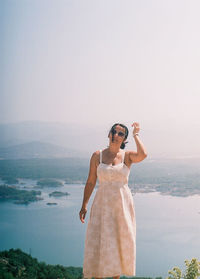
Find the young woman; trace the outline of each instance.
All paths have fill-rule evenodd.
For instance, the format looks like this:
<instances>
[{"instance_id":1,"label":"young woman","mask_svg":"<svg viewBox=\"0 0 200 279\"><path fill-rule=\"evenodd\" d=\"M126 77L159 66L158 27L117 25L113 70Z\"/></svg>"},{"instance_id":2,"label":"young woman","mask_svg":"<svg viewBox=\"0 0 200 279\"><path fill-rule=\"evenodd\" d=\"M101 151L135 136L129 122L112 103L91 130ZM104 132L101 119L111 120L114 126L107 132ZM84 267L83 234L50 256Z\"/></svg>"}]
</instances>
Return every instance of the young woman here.
<instances>
[{"instance_id":1,"label":"young woman","mask_svg":"<svg viewBox=\"0 0 200 279\"><path fill-rule=\"evenodd\" d=\"M88 178L85 186L82 206L79 215L81 222L84 223L85 218L87 211L87 205L98 178L99 182L99 186L97 190L91 207L86 234L83 269L83 274L84 278L103 278L112 277L115 279L119 279L120 275L135 276L136 267L136 223L134 201L128 184L128 180L130 169L132 163L137 163L143 160L147 157L147 153L139 137L139 123L135 122L132 124L133 130L133 135L137 147L137 151L130 150L126 151L124 150L128 133L128 128L124 125L120 123L114 124L111 128L108 135L109 139L109 146L105 149L94 152L90 160L90 168Z\"/></svg>"}]
</instances>

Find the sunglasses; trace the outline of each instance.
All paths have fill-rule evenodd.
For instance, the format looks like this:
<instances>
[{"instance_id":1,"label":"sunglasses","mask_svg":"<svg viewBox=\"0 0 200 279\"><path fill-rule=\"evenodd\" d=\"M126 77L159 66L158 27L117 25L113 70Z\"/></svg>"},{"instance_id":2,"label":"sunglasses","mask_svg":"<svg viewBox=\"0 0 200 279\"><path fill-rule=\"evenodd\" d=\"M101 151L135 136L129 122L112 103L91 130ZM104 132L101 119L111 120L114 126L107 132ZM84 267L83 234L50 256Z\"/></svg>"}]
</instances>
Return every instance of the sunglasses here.
<instances>
[{"instance_id":1,"label":"sunglasses","mask_svg":"<svg viewBox=\"0 0 200 279\"><path fill-rule=\"evenodd\" d=\"M123 137L126 135L122 132L118 132L114 129L111 130L111 131L113 135L116 134L118 134L118 136Z\"/></svg>"}]
</instances>

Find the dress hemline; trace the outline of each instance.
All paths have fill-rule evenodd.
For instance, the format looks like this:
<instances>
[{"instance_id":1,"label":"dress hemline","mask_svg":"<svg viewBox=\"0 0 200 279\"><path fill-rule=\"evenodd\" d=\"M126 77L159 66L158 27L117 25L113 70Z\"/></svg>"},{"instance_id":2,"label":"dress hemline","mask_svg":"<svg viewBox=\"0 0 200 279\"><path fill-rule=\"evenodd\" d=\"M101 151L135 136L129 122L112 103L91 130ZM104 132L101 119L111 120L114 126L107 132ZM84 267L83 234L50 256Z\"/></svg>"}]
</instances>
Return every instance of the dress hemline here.
<instances>
[{"instance_id":1,"label":"dress hemline","mask_svg":"<svg viewBox=\"0 0 200 279\"><path fill-rule=\"evenodd\" d=\"M99 278L105 278L119 276L136 276L136 272L135 272L131 274L129 273L122 273L118 274L120 273L115 274L103 275L104 276L100 275L89 275L85 276L85 274L82 278L82 279L86 279Z\"/></svg>"}]
</instances>

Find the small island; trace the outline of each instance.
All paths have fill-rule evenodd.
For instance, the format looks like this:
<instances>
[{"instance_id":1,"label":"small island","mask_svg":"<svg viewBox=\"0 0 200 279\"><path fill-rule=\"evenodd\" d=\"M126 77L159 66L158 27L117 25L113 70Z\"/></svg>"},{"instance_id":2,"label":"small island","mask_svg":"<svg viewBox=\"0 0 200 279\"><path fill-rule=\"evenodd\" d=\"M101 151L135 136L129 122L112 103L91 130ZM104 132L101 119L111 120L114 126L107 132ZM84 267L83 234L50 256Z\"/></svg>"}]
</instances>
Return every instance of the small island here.
<instances>
[{"instance_id":1,"label":"small island","mask_svg":"<svg viewBox=\"0 0 200 279\"><path fill-rule=\"evenodd\" d=\"M65 180L65 184L84 184L85 182L85 180L79 180L81 179L78 180L74 178L66 178Z\"/></svg>"},{"instance_id":2,"label":"small island","mask_svg":"<svg viewBox=\"0 0 200 279\"><path fill-rule=\"evenodd\" d=\"M3 179L1 180L3 180L5 184L10 184L8 185L14 184L18 184L19 182L19 181L16 177L10 176L5 176L1 178Z\"/></svg>"},{"instance_id":3,"label":"small island","mask_svg":"<svg viewBox=\"0 0 200 279\"><path fill-rule=\"evenodd\" d=\"M53 196L54 197L59 197L71 195L67 192L65 192L55 191L51 193L50 192L49 197Z\"/></svg>"},{"instance_id":4,"label":"small island","mask_svg":"<svg viewBox=\"0 0 200 279\"><path fill-rule=\"evenodd\" d=\"M0 185L0 201L12 201L16 204L28 204L31 202L42 200L44 199L42 197L38 197L38 195L41 195L41 191L37 191L33 190L30 191L26 190L20 190L18 189L14 186L12 186L4 184L5 185Z\"/></svg>"},{"instance_id":5,"label":"small island","mask_svg":"<svg viewBox=\"0 0 200 279\"><path fill-rule=\"evenodd\" d=\"M175 182L170 182L166 183L151 183L153 184L141 183L129 184L131 191L133 194L140 193L145 193L158 192L162 195L174 196L179 197L186 197L194 195L200 195L200 184L198 183L194 184L190 183L190 184Z\"/></svg>"},{"instance_id":6,"label":"small island","mask_svg":"<svg viewBox=\"0 0 200 279\"><path fill-rule=\"evenodd\" d=\"M57 203L53 202L49 202L45 204L49 205L57 205Z\"/></svg>"},{"instance_id":7,"label":"small island","mask_svg":"<svg viewBox=\"0 0 200 279\"><path fill-rule=\"evenodd\" d=\"M37 181L37 185L34 188L52 187L58 187L63 186L63 184L60 180L52 178L44 178L42 179L41 179Z\"/></svg>"}]
</instances>

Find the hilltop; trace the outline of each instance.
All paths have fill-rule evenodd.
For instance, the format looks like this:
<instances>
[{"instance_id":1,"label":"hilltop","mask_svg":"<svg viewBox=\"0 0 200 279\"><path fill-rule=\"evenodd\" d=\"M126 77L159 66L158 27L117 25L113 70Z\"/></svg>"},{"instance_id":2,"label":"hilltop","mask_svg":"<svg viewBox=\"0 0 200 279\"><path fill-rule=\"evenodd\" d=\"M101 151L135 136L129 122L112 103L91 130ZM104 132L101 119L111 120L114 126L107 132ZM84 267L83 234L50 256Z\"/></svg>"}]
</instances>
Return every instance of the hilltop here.
<instances>
[{"instance_id":1,"label":"hilltop","mask_svg":"<svg viewBox=\"0 0 200 279\"><path fill-rule=\"evenodd\" d=\"M11 250L0 251L0 279L12 279L16 278L29 279L79 279L83 278L82 267L78 267L68 266L68 267L60 265L59 264L55 265L46 264L44 261L40 262L35 258L19 249L9 249ZM135 279L151 279L153 278L147 277L132 277ZM124 279L128 277L124 276L120 279ZM162 279L160 276L155 279Z\"/></svg>"}]
</instances>

